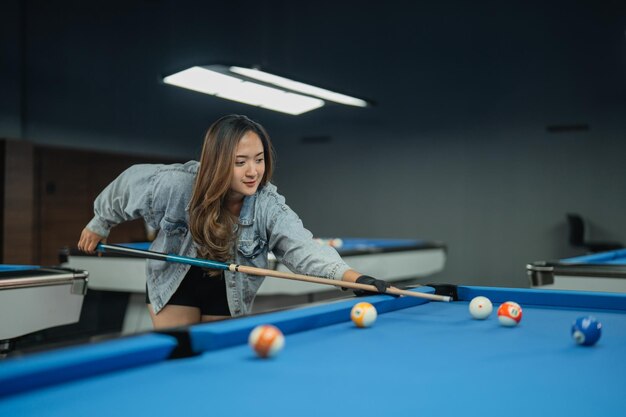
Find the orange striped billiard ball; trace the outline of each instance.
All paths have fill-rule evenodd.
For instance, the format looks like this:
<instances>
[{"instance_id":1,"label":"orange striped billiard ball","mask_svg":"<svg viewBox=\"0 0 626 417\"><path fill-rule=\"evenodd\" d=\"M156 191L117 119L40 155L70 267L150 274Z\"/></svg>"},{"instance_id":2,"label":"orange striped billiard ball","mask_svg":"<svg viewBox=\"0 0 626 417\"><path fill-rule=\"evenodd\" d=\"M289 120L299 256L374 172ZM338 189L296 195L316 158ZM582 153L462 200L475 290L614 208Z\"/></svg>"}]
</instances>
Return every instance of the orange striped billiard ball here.
<instances>
[{"instance_id":1,"label":"orange striped billiard ball","mask_svg":"<svg viewBox=\"0 0 626 417\"><path fill-rule=\"evenodd\" d=\"M248 341L250 346L260 358L266 358L274 356L283 349L285 341L282 332L276 327L269 324L261 325L254 328L250 334Z\"/></svg>"}]
</instances>

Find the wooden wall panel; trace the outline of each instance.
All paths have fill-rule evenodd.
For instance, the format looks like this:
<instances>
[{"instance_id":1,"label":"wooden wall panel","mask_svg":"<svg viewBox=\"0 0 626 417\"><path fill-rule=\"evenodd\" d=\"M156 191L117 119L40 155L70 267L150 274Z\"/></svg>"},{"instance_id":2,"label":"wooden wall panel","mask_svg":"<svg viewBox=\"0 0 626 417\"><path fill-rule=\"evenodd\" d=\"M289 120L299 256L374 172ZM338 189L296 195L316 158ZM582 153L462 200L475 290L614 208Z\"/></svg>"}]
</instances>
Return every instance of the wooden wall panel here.
<instances>
[{"instance_id":1,"label":"wooden wall panel","mask_svg":"<svg viewBox=\"0 0 626 417\"><path fill-rule=\"evenodd\" d=\"M59 251L66 247L75 248L82 230L93 216L93 201L106 185L115 178L125 169L131 165L139 163L171 163L176 161L163 158L156 158L45 147L38 147L36 151L37 177L37 199L36 204L38 208L36 240L38 244L38 262L42 265L57 265ZM122 224L113 229L108 241L112 243L143 241L147 239L143 221L139 220Z\"/></svg>"},{"instance_id":2,"label":"wooden wall panel","mask_svg":"<svg viewBox=\"0 0 626 417\"><path fill-rule=\"evenodd\" d=\"M35 220L33 146L30 142L18 140L6 140L2 142L4 147L3 172L2 237L2 263L9 264L37 264L36 260L34 236Z\"/></svg>"}]
</instances>

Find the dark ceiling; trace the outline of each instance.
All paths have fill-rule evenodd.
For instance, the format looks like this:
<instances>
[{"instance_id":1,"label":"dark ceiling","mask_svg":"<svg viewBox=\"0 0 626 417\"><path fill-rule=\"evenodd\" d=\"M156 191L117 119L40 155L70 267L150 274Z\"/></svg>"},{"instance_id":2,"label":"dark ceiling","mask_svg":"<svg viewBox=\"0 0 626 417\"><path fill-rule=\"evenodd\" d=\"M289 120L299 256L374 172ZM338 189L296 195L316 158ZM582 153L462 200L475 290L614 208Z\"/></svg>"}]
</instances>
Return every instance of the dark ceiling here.
<instances>
[{"instance_id":1,"label":"dark ceiling","mask_svg":"<svg viewBox=\"0 0 626 417\"><path fill-rule=\"evenodd\" d=\"M534 121L583 122L590 109L623 107L626 100L626 7L623 1L423 1L409 2L185 1L163 0L88 2L63 0L50 2L37 0L13 3L16 19L14 26L18 43L20 107L23 137L36 140L55 131L97 137L139 138L153 140L156 145L177 140L197 141L210 122L224 113L245 113L267 125L272 131L290 135L334 135L371 131L402 132L495 123L508 125ZM298 117L279 114L160 84L161 76L192 65L213 63L257 65L268 71L374 101L375 107L362 109L331 105Z\"/></svg>"}]
</instances>

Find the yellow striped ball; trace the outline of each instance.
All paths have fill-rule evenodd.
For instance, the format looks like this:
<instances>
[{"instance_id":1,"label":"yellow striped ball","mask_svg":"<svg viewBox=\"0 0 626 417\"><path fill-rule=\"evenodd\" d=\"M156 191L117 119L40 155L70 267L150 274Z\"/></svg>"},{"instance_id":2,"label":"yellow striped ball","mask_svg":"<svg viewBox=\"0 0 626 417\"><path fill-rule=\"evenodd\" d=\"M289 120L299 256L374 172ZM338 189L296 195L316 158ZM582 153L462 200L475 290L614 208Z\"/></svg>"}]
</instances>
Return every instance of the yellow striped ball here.
<instances>
[{"instance_id":1,"label":"yellow striped ball","mask_svg":"<svg viewBox=\"0 0 626 417\"><path fill-rule=\"evenodd\" d=\"M351 313L351 318L354 323L358 327L362 328L371 326L375 322L377 318L377 311L375 307L371 304L367 302L360 302L353 306Z\"/></svg>"}]
</instances>

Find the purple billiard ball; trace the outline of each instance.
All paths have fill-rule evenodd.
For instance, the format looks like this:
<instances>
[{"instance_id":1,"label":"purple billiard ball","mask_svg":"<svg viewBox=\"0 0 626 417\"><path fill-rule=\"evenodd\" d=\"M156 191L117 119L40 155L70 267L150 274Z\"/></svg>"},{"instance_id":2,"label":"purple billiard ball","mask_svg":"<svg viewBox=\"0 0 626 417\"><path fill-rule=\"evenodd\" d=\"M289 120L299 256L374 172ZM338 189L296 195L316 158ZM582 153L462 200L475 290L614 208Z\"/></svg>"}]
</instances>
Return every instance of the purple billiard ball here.
<instances>
[{"instance_id":1,"label":"purple billiard ball","mask_svg":"<svg viewBox=\"0 0 626 417\"><path fill-rule=\"evenodd\" d=\"M578 317L572 326L571 333L573 338L577 344L585 346L592 346L600 339L602 324L595 318L591 316L587 316L583 317Z\"/></svg>"}]
</instances>

